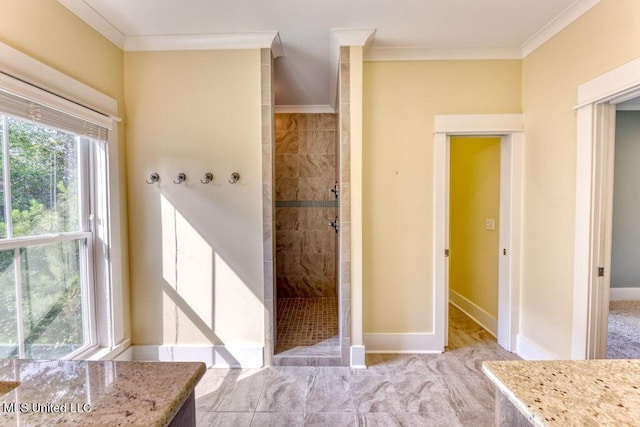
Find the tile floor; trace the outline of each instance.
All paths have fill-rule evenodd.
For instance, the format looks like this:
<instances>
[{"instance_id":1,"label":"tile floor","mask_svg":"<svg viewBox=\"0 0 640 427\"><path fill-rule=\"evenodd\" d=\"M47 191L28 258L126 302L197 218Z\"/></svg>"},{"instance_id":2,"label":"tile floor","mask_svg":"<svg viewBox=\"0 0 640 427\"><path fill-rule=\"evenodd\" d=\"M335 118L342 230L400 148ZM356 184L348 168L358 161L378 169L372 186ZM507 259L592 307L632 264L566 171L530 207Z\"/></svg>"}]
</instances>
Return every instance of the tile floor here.
<instances>
[{"instance_id":1,"label":"tile floor","mask_svg":"<svg viewBox=\"0 0 640 427\"><path fill-rule=\"evenodd\" d=\"M455 307L450 307L449 346L443 354L367 354L367 370L355 370L345 367L272 367L253 370L229 369L209 369L196 389L197 426L385 426L494 426L494 390L480 370L483 360L518 359L514 355L500 348L492 336Z\"/></svg>"},{"instance_id":2,"label":"tile floor","mask_svg":"<svg viewBox=\"0 0 640 427\"><path fill-rule=\"evenodd\" d=\"M279 298L277 304L277 321L276 354L288 351L297 350L301 347L315 346L320 347L334 347L339 346L338 327L337 302L335 297L322 297L320 298ZM304 349L306 353L309 349ZM337 352L339 356L339 347Z\"/></svg>"}]
</instances>

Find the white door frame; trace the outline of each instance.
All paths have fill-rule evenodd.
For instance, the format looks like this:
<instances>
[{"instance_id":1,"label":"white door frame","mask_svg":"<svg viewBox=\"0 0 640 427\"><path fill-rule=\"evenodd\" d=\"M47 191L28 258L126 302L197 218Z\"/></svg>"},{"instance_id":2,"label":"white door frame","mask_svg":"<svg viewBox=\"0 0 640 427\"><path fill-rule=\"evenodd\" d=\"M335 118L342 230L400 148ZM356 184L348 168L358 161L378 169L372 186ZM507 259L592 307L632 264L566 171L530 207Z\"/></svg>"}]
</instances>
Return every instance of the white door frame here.
<instances>
[{"instance_id":1,"label":"white door frame","mask_svg":"<svg viewBox=\"0 0 640 427\"><path fill-rule=\"evenodd\" d=\"M613 164L615 141L615 104L640 96L640 57L578 86L576 168L576 208L574 254L574 285L573 304L572 359L606 358L610 269L611 261L611 231L613 204ZM604 267L604 274L600 277L598 269Z\"/></svg>"},{"instance_id":2,"label":"white door frame","mask_svg":"<svg viewBox=\"0 0 640 427\"><path fill-rule=\"evenodd\" d=\"M500 218L500 250L506 250L506 254L499 257L498 314L498 344L510 351L515 351L519 320L519 304L521 239L522 185L524 129L522 114L509 114L507 115L456 115L436 116L435 121L434 146L434 192L435 199L434 234L434 328L437 342L443 349L448 343L448 258L444 255L449 246L449 136L477 136L488 135L501 137Z\"/></svg>"}]
</instances>

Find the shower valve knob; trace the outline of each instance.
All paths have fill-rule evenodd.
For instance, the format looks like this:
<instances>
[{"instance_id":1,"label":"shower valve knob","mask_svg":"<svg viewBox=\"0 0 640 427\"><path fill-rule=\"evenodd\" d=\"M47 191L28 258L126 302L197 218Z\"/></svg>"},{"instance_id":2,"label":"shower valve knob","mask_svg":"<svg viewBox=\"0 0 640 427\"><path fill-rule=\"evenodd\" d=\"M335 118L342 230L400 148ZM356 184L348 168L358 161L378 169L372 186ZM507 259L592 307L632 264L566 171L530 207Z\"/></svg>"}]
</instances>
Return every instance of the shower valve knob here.
<instances>
[{"instance_id":1,"label":"shower valve knob","mask_svg":"<svg viewBox=\"0 0 640 427\"><path fill-rule=\"evenodd\" d=\"M339 230L339 220L337 216L334 221L329 220L329 226L333 227L335 231L337 234Z\"/></svg>"},{"instance_id":2,"label":"shower valve knob","mask_svg":"<svg viewBox=\"0 0 640 427\"><path fill-rule=\"evenodd\" d=\"M339 184L340 183L336 182L333 188L331 188L330 192L334 193L336 199L339 198Z\"/></svg>"}]
</instances>

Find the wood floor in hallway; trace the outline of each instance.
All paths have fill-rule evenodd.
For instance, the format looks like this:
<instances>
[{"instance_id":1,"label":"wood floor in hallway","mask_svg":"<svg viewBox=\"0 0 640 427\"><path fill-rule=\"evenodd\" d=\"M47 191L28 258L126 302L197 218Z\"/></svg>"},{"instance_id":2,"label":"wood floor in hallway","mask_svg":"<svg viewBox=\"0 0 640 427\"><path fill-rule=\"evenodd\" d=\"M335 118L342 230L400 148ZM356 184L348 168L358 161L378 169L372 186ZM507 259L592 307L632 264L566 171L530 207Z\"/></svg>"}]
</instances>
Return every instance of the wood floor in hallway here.
<instances>
[{"instance_id":1,"label":"wood floor in hallway","mask_svg":"<svg viewBox=\"0 0 640 427\"><path fill-rule=\"evenodd\" d=\"M492 386L481 371L482 361L518 359L515 355L502 349L491 335L457 308L450 306L449 345L443 354L367 354L367 370L355 370L345 367L268 367L261 369L209 369L196 389L197 426L385 426L494 426L494 392Z\"/></svg>"}]
</instances>

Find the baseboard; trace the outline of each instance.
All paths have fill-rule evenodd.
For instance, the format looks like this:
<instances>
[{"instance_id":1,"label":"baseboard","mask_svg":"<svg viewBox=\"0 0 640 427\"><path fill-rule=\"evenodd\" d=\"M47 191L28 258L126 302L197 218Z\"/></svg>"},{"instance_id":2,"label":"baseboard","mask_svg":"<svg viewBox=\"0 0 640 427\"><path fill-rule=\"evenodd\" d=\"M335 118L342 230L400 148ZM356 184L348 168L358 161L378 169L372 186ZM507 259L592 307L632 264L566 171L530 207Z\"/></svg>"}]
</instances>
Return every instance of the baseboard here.
<instances>
[{"instance_id":1,"label":"baseboard","mask_svg":"<svg viewBox=\"0 0 640 427\"><path fill-rule=\"evenodd\" d=\"M374 353L440 353L443 351L442 344L438 342L434 333L368 333L363 336L366 349L367 352Z\"/></svg>"},{"instance_id":2,"label":"baseboard","mask_svg":"<svg viewBox=\"0 0 640 427\"><path fill-rule=\"evenodd\" d=\"M264 365L263 352L263 347L238 346L190 345L135 345L131 347L131 353L122 357L131 357L131 360L174 361L197 361L204 362L208 368L260 368Z\"/></svg>"},{"instance_id":3,"label":"baseboard","mask_svg":"<svg viewBox=\"0 0 640 427\"><path fill-rule=\"evenodd\" d=\"M118 361L133 361L134 359L134 351L132 346L131 346L114 358L113 360Z\"/></svg>"},{"instance_id":4,"label":"baseboard","mask_svg":"<svg viewBox=\"0 0 640 427\"><path fill-rule=\"evenodd\" d=\"M610 301L633 300L640 300L640 287L632 287L616 288L610 287Z\"/></svg>"},{"instance_id":5,"label":"baseboard","mask_svg":"<svg viewBox=\"0 0 640 427\"><path fill-rule=\"evenodd\" d=\"M538 344L523 336L519 334L517 336L517 349L516 354L525 360L559 360L560 358L547 351Z\"/></svg>"},{"instance_id":6,"label":"baseboard","mask_svg":"<svg viewBox=\"0 0 640 427\"><path fill-rule=\"evenodd\" d=\"M449 302L465 313L496 338L497 336L497 319L488 313L480 307L455 291L449 289Z\"/></svg>"},{"instance_id":7,"label":"baseboard","mask_svg":"<svg viewBox=\"0 0 640 427\"><path fill-rule=\"evenodd\" d=\"M365 346L357 345L352 345L350 348L350 364L351 368L356 369L366 369L365 352L366 354Z\"/></svg>"}]
</instances>

